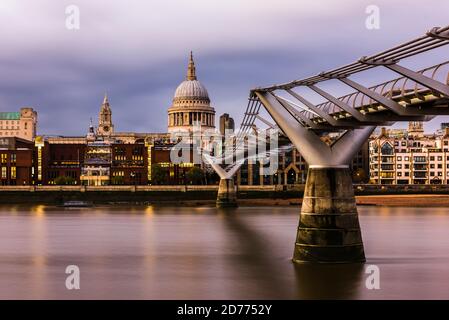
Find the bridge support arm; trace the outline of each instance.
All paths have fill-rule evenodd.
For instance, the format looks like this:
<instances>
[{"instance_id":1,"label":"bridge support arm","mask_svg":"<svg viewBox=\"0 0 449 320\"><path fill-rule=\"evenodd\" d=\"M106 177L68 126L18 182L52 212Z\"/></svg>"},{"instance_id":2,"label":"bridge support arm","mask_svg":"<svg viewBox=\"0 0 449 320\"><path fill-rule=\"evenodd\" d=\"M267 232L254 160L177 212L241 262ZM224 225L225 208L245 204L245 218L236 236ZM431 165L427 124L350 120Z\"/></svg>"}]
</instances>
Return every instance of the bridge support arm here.
<instances>
[{"instance_id":1,"label":"bridge support arm","mask_svg":"<svg viewBox=\"0 0 449 320\"><path fill-rule=\"evenodd\" d=\"M270 92L256 92L256 94L268 112L293 143L309 165L308 172L293 256L293 261L297 263L307 262L320 263L359 263L365 261L364 251L349 165L355 155L376 127L370 126L346 131L339 139L330 146L323 142L314 132L303 127L280 103Z\"/></svg>"},{"instance_id":2,"label":"bridge support arm","mask_svg":"<svg viewBox=\"0 0 449 320\"><path fill-rule=\"evenodd\" d=\"M289 113L271 93L265 92L256 92L257 96L260 100L269 114L281 129L289 138L291 141L300 152L309 164L317 162L321 163L321 160L327 159L331 156L331 152L329 148L315 133L300 125L298 121Z\"/></svg>"},{"instance_id":3,"label":"bridge support arm","mask_svg":"<svg viewBox=\"0 0 449 320\"><path fill-rule=\"evenodd\" d=\"M365 87L355 82L348 78L339 78L340 81L346 84L374 100L384 106L388 109L399 115L407 115L406 109L396 102L385 97L380 94Z\"/></svg>"},{"instance_id":4,"label":"bridge support arm","mask_svg":"<svg viewBox=\"0 0 449 320\"><path fill-rule=\"evenodd\" d=\"M290 89L286 90L286 92L287 92L307 107L314 112L319 116L325 120L330 124L334 126L338 125L337 124L337 120L319 108L318 108L313 104L295 92Z\"/></svg>"},{"instance_id":5,"label":"bridge support arm","mask_svg":"<svg viewBox=\"0 0 449 320\"><path fill-rule=\"evenodd\" d=\"M366 116L361 113L357 110L348 105L344 102L333 96L321 89L314 85L309 85L308 87L323 97L337 106L341 109L350 114L357 120L362 122L366 120Z\"/></svg>"},{"instance_id":6,"label":"bridge support arm","mask_svg":"<svg viewBox=\"0 0 449 320\"><path fill-rule=\"evenodd\" d=\"M402 75L422 85L439 93L444 95L449 96L449 86L442 83L426 76L422 74L406 68L397 64L386 64L385 67Z\"/></svg>"}]
</instances>

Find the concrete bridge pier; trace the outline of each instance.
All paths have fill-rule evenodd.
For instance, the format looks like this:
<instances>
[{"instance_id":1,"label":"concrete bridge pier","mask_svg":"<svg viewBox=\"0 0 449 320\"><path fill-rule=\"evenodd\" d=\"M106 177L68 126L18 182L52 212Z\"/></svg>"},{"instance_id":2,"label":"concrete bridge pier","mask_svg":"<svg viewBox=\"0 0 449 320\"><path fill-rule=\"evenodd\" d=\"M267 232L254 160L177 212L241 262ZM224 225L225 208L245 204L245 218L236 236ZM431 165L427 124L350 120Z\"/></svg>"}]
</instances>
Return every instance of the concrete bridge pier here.
<instances>
[{"instance_id":1,"label":"concrete bridge pier","mask_svg":"<svg viewBox=\"0 0 449 320\"><path fill-rule=\"evenodd\" d=\"M364 249L358 217L350 171L347 166L330 167L310 166L308 172L297 233L293 257L294 262L340 263L361 262L365 261Z\"/></svg>"},{"instance_id":2,"label":"concrete bridge pier","mask_svg":"<svg viewBox=\"0 0 449 320\"><path fill-rule=\"evenodd\" d=\"M233 178L221 178L220 180L218 192L217 196L216 205L218 208L237 207L237 198L236 189L234 183Z\"/></svg>"},{"instance_id":3,"label":"concrete bridge pier","mask_svg":"<svg viewBox=\"0 0 449 320\"><path fill-rule=\"evenodd\" d=\"M217 161L205 153L203 153L202 156L205 161L211 165L215 172L219 175L220 179L219 187L217 197L216 203L216 207L221 208L233 207L237 207L237 194L233 178L234 175L241 166L245 160L239 160L232 164L224 168L220 165L220 161ZM242 152L241 150L238 152Z\"/></svg>"}]
</instances>

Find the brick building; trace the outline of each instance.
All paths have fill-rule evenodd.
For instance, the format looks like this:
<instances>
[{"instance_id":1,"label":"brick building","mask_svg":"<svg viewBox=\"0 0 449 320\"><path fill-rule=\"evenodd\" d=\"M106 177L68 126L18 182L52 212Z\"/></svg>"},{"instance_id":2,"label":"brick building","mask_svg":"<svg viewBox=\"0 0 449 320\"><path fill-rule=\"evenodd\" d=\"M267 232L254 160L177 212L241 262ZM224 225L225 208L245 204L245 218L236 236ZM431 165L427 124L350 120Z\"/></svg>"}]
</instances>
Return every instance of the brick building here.
<instances>
[{"instance_id":1,"label":"brick building","mask_svg":"<svg viewBox=\"0 0 449 320\"><path fill-rule=\"evenodd\" d=\"M0 139L0 173L1 185L29 185L33 183L33 164L34 146L32 142L20 138L12 137L4 137Z\"/></svg>"}]
</instances>

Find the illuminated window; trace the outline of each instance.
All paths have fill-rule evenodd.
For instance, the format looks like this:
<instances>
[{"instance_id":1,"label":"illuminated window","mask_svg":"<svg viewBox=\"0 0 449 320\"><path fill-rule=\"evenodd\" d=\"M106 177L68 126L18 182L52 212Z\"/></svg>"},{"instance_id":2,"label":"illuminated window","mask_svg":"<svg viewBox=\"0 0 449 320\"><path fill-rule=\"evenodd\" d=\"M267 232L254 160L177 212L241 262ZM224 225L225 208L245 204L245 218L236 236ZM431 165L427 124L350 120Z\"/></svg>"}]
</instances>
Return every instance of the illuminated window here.
<instances>
[{"instance_id":1,"label":"illuminated window","mask_svg":"<svg viewBox=\"0 0 449 320\"><path fill-rule=\"evenodd\" d=\"M7 154L1 154L1 163L7 163Z\"/></svg>"},{"instance_id":2,"label":"illuminated window","mask_svg":"<svg viewBox=\"0 0 449 320\"><path fill-rule=\"evenodd\" d=\"M16 167L14 166L15 167L11 167L11 179L16 179Z\"/></svg>"},{"instance_id":3,"label":"illuminated window","mask_svg":"<svg viewBox=\"0 0 449 320\"><path fill-rule=\"evenodd\" d=\"M7 177L7 169L6 167L2 167L1 172L1 177L2 179L6 179Z\"/></svg>"}]
</instances>

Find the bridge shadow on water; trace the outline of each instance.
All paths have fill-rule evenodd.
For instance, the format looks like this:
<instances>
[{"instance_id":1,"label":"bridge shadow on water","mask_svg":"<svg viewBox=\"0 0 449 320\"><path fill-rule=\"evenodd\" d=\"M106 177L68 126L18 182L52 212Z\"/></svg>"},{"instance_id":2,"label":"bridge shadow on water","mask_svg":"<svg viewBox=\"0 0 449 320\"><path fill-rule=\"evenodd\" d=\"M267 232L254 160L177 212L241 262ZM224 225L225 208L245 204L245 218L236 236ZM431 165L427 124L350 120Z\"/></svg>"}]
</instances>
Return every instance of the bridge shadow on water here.
<instances>
[{"instance_id":1,"label":"bridge shadow on water","mask_svg":"<svg viewBox=\"0 0 449 320\"><path fill-rule=\"evenodd\" d=\"M286 256L287 252L286 248L293 250L293 243L283 244L278 243L264 232L259 230L234 210L228 209L220 209L219 213L224 217L224 224L235 237L237 254L233 254L230 258L236 274L245 276L242 285L244 292L236 290L232 295L237 295L237 299L241 298L246 299L357 299L364 280L363 276L364 264L334 264L330 265L302 264L295 264Z\"/></svg>"},{"instance_id":2,"label":"bridge shadow on water","mask_svg":"<svg viewBox=\"0 0 449 320\"><path fill-rule=\"evenodd\" d=\"M350 264L326 265L304 264L294 264L296 285L298 292L298 298L303 299L355 299L359 298L359 291L363 281L364 264Z\"/></svg>"}]
</instances>

